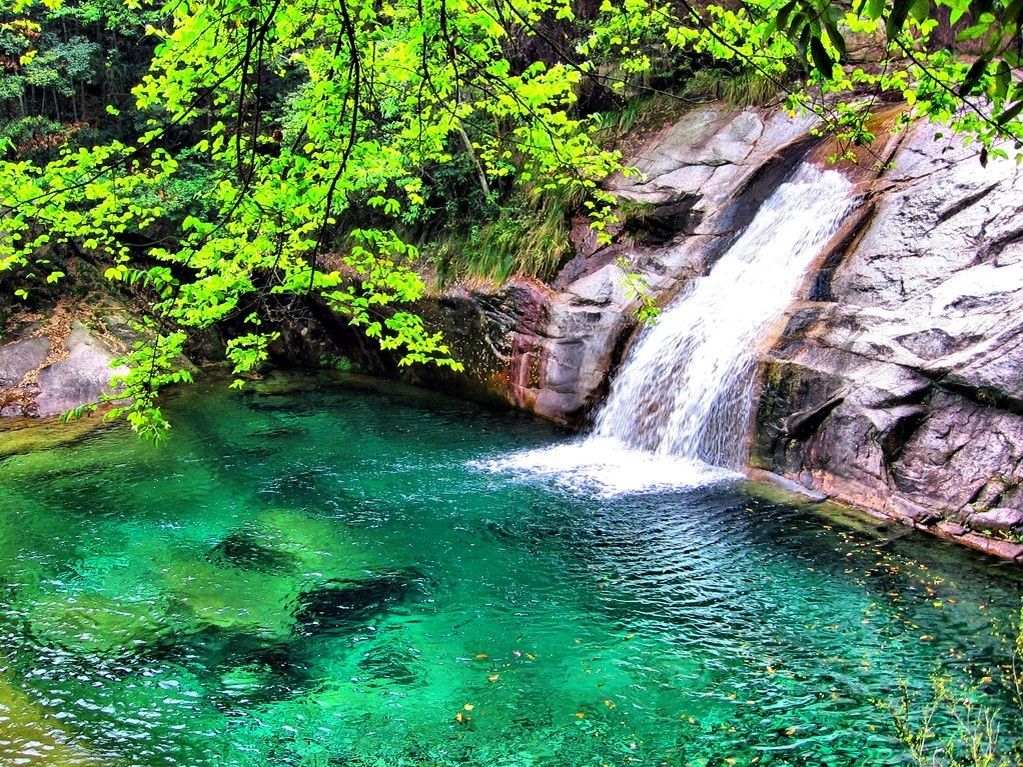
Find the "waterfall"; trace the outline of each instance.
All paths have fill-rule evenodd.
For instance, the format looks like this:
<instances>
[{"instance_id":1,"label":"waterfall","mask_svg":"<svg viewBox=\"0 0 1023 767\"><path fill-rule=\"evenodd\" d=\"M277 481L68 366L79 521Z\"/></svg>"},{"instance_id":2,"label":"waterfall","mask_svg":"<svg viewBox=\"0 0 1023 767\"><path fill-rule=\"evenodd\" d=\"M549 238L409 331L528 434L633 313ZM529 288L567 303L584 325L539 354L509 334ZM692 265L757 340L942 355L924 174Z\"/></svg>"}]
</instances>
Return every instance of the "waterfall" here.
<instances>
[{"instance_id":1,"label":"waterfall","mask_svg":"<svg viewBox=\"0 0 1023 767\"><path fill-rule=\"evenodd\" d=\"M486 464L489 468L533 477L553 475L562 483L614 494L670 487L690 487L736 477L744 462L759 341L792 301L808 267L837 229L852 204L851 183L837 171L822 171L806 163L762 204L751 223L706 275L696 280L665 309L653 325L642 331L612 383L608 399L596 417L594 433L576 444L519 454Z\"/></svg>"},{"instance_id":2,"label":"waterfall","mask_svg":"<svg viewBox=\"0 0 1023 767\"><path fill-rule=\"evenodd\" d=\"M764 202L749 226L709 272L666 308L655 324L642 333L614 381L607 401L597 416L593 438L613 438L627 446L659 454L691 459L726 468L742 468L751 401L758 340L769 325L781 315L792 300L807 268L836 230L850 206L850 184L840 173L804 165L792 179L783 184Z\"/></svg>"}]
</instances>

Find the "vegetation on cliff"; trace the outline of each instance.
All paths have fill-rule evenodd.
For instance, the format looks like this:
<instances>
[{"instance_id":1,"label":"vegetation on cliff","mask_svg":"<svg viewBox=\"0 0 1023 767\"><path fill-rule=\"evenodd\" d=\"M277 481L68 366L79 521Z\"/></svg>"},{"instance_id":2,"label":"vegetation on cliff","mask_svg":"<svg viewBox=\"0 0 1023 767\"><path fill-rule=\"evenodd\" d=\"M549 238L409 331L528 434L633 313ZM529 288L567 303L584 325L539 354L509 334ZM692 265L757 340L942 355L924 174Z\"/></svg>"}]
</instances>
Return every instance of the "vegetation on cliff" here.
<instances>
[{"instance_id":1,"label":"vegetation on cliff","mask_svg":"<svg viewBox=\"0 0 1023 767\"><path fill-rule=\"evenodd\" d=\"M350 0L328 6L315 0L222 0L160 4L131 0L16 0L0 13L0 199L0 290L25 302L59 289L80 263L88 263L138 298L147 311L144 338L126 360L133 370L121 383L132 399L118 410L139 430L157 436L166 426L156 402L161 385L188 378L173 362L195 335L215 326L230 339L225 352L239 376L263 362L282 322L315 298L409 361L457 366L441 338L408 309L426 288L417 270L422 243L453 227L471 251L492 253L506 232L480 228L517 198L559 201L515 206L524 227L575 211L602 235L614 220L613 199L599 187L601 179L621 168L621 156L606 146L606 115L644 91L680 94L702 82L743 82L739 95L784 93L790 109L817 109L844 142L869 144L867 116L873 103L893 97L907 100L918 114L949 121L982 146L981 157L1005 152L997 139L1020 137L1023 88L1016 79L1022 3L871 1L848 7L825 0L770 0L696 7L685 2L530 0ZM502 259L491 272L553 269L550 259ZM853 40L872 44L868 62L850 52ZM953 36L971 47L969 60L954 55ZM539 251L559 248L555 234L535 240Z\"/></svg>"}]
</instances>

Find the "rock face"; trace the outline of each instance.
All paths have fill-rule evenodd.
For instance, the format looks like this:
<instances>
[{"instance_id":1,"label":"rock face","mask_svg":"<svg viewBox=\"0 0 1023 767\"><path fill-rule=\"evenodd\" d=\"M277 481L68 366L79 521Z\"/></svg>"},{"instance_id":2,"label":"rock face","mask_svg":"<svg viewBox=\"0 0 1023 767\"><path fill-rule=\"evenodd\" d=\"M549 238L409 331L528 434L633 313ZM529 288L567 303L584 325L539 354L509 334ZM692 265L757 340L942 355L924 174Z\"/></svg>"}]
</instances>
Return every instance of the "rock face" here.
<instances>
[{"instance_id":1,"label":"rock face","mask_svg":"<svg viewBox=\"0 0 1023 767\"><path fill-rule=\"evenodd\" d=\"M443 329L455 356L466 364L466 375L421 369L418 381L479 398L503 401L563 424L578 426L606 393L608 380L637 326L634 314L640 301L627 290L622 263L648 283L654 295L665 301L706 268L745 224L784 174L800 159L812 122L758 110L737 110L711 104L694 110L647 141L632 162L642 175L610 179L609 184L630 209L610 246L598 247L584 220L575 225L576 254L549 287L532 281L515 281L495 289L458 290L441 297L427 312L432 323Z\"/></svg>"},{"instance_id":2,"label":"rock face","mask_svg":"<svg viewBox=\"0 0 1023 767\"><path fill-rule=\"evenodd\" d=\"M1023 223L1023 176L1012 162L994 162L983 168L974 155L936 139L932 128L918 126L904 140L892 169L877 182L872 194L873 211L835 267L816 279L807 299L794 307L784 336L763 362L764 379L751 462L857 504L916 526L929 527L1004 556L1019 557L1023 492ZM990 533L985 541L973 541L977 533Z\"/></svg>"},{"instance_id":3,"label":"rock face","mask_svg":"<svg viewBox=\"0 0 1023 767\"><path fill-rule=\"evenodd\" d=\"M110 392L109 383L113 375L127 373L127 368L111 369L111 363L126 350L126 321L120 312L111 310L95 318L88 326L66 304L60 303L49 316L27 324L0 345L0 416L52 416L98 400Z\"/></svg>"},{"instance_id":4,"label":"rock face","mask_svg":"<svg viewBox=\"0 0 1023 767\"><path fill-rule=\"evenodd\" d=\"M766 339L749 464L884 516L954 538L1006 558L1023 555L1023 399L1023 177L1010 160L982 167L976 156L922 124L876 148L891 163L883 173L855 172L862 201L808 279L777 340ZM697 109L649 140L632 161L641 176L610 180L627 212L611 246L596 248L582 221L576 231L577 254L550 286L520 281L492 291L463 291L438 300L436 315L470 372L444 381L446 388L491 396L565 424L579 425L601 400L635 330L635 299L624 290L621 258L646 280L658 302L664 303L713 263L783 177L799 161L828 154L809 133L812 124L763 111L708 106Z\"/></svg>"}]
</instances>

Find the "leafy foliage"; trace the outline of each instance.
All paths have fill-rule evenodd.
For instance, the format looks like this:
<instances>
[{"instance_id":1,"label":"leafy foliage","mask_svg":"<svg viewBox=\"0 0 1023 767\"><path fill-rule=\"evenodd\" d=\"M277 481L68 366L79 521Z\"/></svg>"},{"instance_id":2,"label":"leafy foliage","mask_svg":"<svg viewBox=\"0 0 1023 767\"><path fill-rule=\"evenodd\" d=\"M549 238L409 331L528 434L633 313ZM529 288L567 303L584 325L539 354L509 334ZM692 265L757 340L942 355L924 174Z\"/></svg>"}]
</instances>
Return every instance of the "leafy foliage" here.
<instances>
[{"instance_id":1,"label":"leafy foliage","mask_svg":"<svg viewBox=\"0 0 1023 767\"><path fill-rule=\"evenodd\" d=\"M921 114L950 121L993 156L1006 153L998 138L1019 138L1023 93L1016 74L1021 2L869 0L847 7L829 0L753 0L737 6L693 6L683 0L609 2L558 0L347 0L327 6L315 0L218 0L150 6L134 0L15 0L0 16L0 106L9 120L0 133L8 153L0 168L0 288L26 300L35 284L59 284L71 269L63 262L76 252L101 264L107 278L144 299L152 311L144 341L125 358L132 371L122 382L133 403L117 409L141 430L165 429L155 398L161 385L177 380L174 361L193 335L215 326L228 333L227 354L239 378L263 362L291 310L309 298L323 302L405 361L457 366L444 342L408 309L423 293L416 236L433 226L439 211L504 211L492 225L472 221L473 265L502 277L514 269L553 270L560 258L569 200L605 239L615 204L599 182L621 168L619 155L598 145L602 122L579 109L580 97L596 88L626 94L686 72L720 72L720 82L743 83L735 100L765 100L775 88L786 93L790 109L816 108L847 142L869 142L869 106L893 93ZM931 41L942 12L977 55L972 63ZM869 66L849 61L847 38L880 39L882 59Z\"/></svg>"},{"instance_id":2,"label":"leafy foliage","mask_svg":"<svg viewBox=\"0 0 1023 767\"><path fill-rule=\"evenodd\" d=\"M1022 3L987 0L855 0L852 5L830 0L751 0L740 5L696 7L686 2L627 1L621 7L606 1L584 51L612 51L629 62L625 69L641 73L651 66L650 40L663 39L672 47L709 60L711 66L699 68L699 77L706 79L708 68L730 73L735 78L773 84L776 92L784 94L791 111L814 110L824 118L825 128L849 143L869 143L873 137L868 130L871 108L881 101L904 100L912 110L905 119L919 116L949 124L953 130L982 145L981 158L1009 156L999 140L1011 140L1018 161L1023 144L1023 84L1019 79ZM849 39L874 50L857 60L849 54Z\"/></svg>"}]
</instances>

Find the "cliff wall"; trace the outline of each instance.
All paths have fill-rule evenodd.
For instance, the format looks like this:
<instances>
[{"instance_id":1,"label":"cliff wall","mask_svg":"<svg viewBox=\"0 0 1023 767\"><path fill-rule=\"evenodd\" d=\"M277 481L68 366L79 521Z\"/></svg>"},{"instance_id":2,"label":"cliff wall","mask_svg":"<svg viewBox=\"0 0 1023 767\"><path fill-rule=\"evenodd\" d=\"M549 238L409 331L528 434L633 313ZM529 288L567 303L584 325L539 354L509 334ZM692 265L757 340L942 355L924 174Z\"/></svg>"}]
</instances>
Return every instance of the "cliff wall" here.
<instances>
[{"instance_id":1,"label":"cliff wall","mask_svg":"<svg viewBox=\"0 0 1023 767\"><path fill-rule=\"evenodd\" d=\"M900 134L884 132L874 146L859 151L859 163L842 166L857 181L858 206L819 261L773 337L765 338L750 449L750 468L775 473L879 515L935 532L1010 559L1023 556L1023 251L1023 176L1011 160L980 164L976 152L922 124ZM627 292L620 258L648 282L654 299L662 305L710 267L786 174L806 159L824 164L835 148L810 135L814 123L765 110L735 110L713 105L697 108L644 142L631 161L641 175L608 181L623 202L624 215L611 246L597 247L583 220L575 228L577 254L550 285L517 280L496 289L454 290L437 300L431 311L467 364L466 375L444 374L443 387L503 401L567 425L581 426L606 394L608 383L636 331L636 298Z\"/></svg>"}]
</instances>

